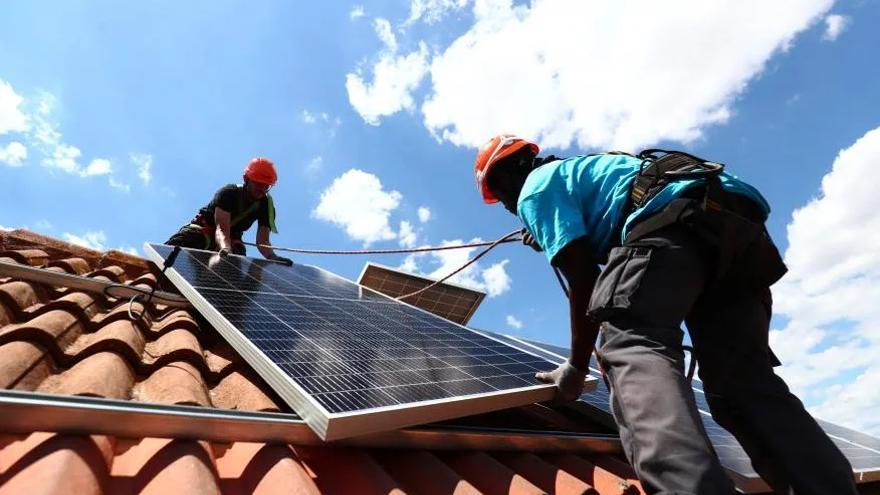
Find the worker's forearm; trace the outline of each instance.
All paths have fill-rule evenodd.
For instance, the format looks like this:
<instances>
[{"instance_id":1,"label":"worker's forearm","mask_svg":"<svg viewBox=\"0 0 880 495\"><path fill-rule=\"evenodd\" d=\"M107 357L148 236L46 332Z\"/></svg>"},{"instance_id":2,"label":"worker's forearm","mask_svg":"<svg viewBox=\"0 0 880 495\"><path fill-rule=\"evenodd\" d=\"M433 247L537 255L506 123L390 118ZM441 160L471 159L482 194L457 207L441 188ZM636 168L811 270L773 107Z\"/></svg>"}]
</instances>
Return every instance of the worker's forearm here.
<instances>
[{"instance_id":1,"label":"worker's forearm","mask_svg":"<svg viewBox=\"0 0 880 495\"><path fill-rule=\"evenodd\" d=\"M571 332L571 363L580 370L588 370L590 356L594 348L599 329L599 324L587 315L588 296L582 293L576 295L575 291L571 291L570 310Z\"/></svg>"},{"instance_id":2,"label":"worker's forearm","mask_svg":"<svg viewBox=\"0 0 880 495\"><path fill-rule=\"evenodd\" d=\"M220 249L224 249L231 250L231 245L230 236L224 230L218 226L215 231L215 239L219 250Z\"/></svg>"}]
</instances>

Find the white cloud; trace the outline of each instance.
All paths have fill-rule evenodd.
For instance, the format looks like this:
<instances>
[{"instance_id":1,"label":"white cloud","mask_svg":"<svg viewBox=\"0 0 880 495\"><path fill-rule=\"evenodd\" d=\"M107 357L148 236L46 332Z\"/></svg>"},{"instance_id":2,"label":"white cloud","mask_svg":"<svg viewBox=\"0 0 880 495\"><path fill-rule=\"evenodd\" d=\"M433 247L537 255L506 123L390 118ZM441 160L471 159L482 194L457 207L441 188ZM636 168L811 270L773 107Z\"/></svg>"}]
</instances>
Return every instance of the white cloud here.
<instances>
[{"instance_id":1,"label":"white cloud","mask_svg":"<svg viewBox=\"0 0 880 495\"><path fill-rule=\"evenodd\" d=\"M307 163L305 167L305 173L308 175L313 176L319 173L323 168L323 160L322 156L316 156Z\"/></svg>"},{"instance_id":2,"label":"white cloud","mask_svg":"<svg viewBox=\"0 0 880 495\"><path fill-rule=\"evenodd\" d=\"M378 241L394 239L396 235L390 227L389 220L391 213L399 206L402 196L397 190L385 191L378 177L358 169L350 169L339 177L322 193L319 204L311 214L316 218L328 221L344 228L351 239L362 241L365 246Z\"/></svg>"},{"instance_id":3,"label":"white cloud","mask_svg":"<svg viewBox=\"0 0 880 495\"><path fill-rule=\"evenodd\" d=\"M432 215L431 210L427 207L422 206L418 208L417 212L420 223L426 223L431 219Z\"/></svg>"},{"instance_id":4,"label":"white cloud","mask_svg":"<svg viewBox=\"0 0 880 495\"><path fill-rule=\"evenodd\" d=\"M132 187L128 184L117 180L112 176L108 178L108 183L112 188L126 193L130 192L131 188Z\"/></svg>"},{"instance_id":5,"label":"white cloud","mask_svg":"<svg viewBox=\"0 0 880 495\"><path fill-rule=\"evenodd\" d=\"M420 20L428 24L433 24L441 20L449 12L462 9L468 4L469 0L412 0L410 7L410 13L409 17L404 24L408 25Z\"/></svg>"},{"instance_id":6,"label":"white cloud","mask_svg":"<svg viewBox=\"0 0 880 495\"><path fill-rule=\"evenodd\" d=\"M363 6L361 5L357 5L352 8L352 9L349 14L350 19L354 20L365 16L365 11Z\"/></svg>"},{"instance_id":7,"label":"white cloud","mask_svg":"<svg viewBox=\"0 0 880 495\"><path fill-rule=\"evenodd\" d=\"M118 247L117 250L134 256L139 256L139 253L136 247L125 245L124 246Z\"/></svg>"},{"instance_id":8,"label":"white cloud","mask_svg":"<svg viewBox=\"0 0 880 495\"><path fill-rule=\"evenodd\" d=\"M437 279L445 277L466 263L471 257L477 248L463 248L454 250L436 251L425 253L414 253L406 257L404 261L398 268L404 271ZM510 261L506 259L485 268L478 262L469 266L448 280L448 281L487 293L488 297L493 298L506 293L511 288L511 279L507 273L505 267ZM465 243L460 239L449 241L442 241L441 246L461 245ZM474 238L469 242L476 243L482 242L481 238Z\"/></svg>"},{"instance_id":9,"label":"white cloud","mask_svg":"<svg viewBox=\"0 0 880 495\"><path fill-rule=\"evenodd\" d=\"M4 146L0 146L0 163L4 163L13 167L19 167L24 165L24 160L27 159L28 154L27 147L23 144L17 141L13 141Z\"/></svg>"},{"instance_id":10,"label":"white cloud","mask_svg":"<svg viewBox=\"0 0 880 495\"><path fill-rule=\"evenodd\" d=\"M88 176L109 175L112 171L112 165L110 161L106 159L95 159L90 162L88 166L79 173L83 176Z\"/></svg>"},{"instance_id":11,"label":"white cloud","mask_svg":"<svg viewBox=\"0 0 880 495\"><path fill-rule=\"evenodd\" d=\"M427 72L428 49L426 43L420 42L418 50L405 55L397 55L397 41L387 20L378 18L374 24L378 36L385 46L372 68L373 82L365 82L363 71L360 67L354 72L346 74L346 88L350 103L366 122L371 125L379 125L382 117L396 113L402 110L412 110L414 106L413 91L417 88Z\"/></svg>"},{"instance_id":12,"label":"white cloud","mask_svg":"<svg viewBox=\"0 0 880 495\"><path fill-rule=\"evenodd\" d=\"M507 315L506 320L507 325L515 329L522 329L524 325L523 326L523 322L512 315Z\"/></svg>"},{"instance_id":13,"label":"white cloud","mask_svg":"<svg viewBox=\"0 0 880 495\"><path fill-rule=\"evenodd\" d=\"M7 226L0 225L0 231L11 231L15 229L11 227L5 227Z\"/></svg>"},{"instance_id":14,"label":"white cloud","mask_svg":"<svg viewBox=\"0 0 880 495\"><path fill-rule=\"evenodd\" d=\"M102 231L88 231L81 236L69 233L64 233L63 237L67 242L98 251L102 251L106 250L107 238L106 234Z\"/></svg>"},{"instance_id":15,"label":"white cloud","mask_svg":"<svg viewBox=\"0 0 880 495\"><path fill-rule=\"evenodd\" d=\"M819 417L880 436L876 412L880 407L880 395L876 394L880 365L880 292L880 216L875 214L880 208L880 201L869 179L880 160L880 127L868 132L851 146L838 154L829 173L822 179L820 195L793 213L788 229L789 246L784 256L791 271L774 288L775 310L789 319L783 328L771 331L771 344L784 363L780 373ZM873 392L868 390L872 380Z\"/></svg>"},{"instance_id":16,"label":"white cloud","mask_svg":"<svg viewBox=\"0 0 880 495\"><path fill-rule=\"evenodd\" d=\"M146 187L152 182L152 170L153 158L151 154L141 153L129 153L129 158L133 164L137 167L138 176Z\"/></svg>"},{"instance_id":17,"label":"white cloud","mask_svg":"<svg viewBox=\"0 0 880 495\"><path fill-rule=\"evenodd\" d=\"M301 118L304 123L309 124L313 124L317 122L317 117L313 114L307 110L304 109L301 114Z\"/></svg>"},{"instance_id":18,"label":"white cloud","mask_svg":"<svg viewBox=\"0 0 880 495\"><path fill-rule=\"evenodd\" d=\"M834 0L732 0L713 2L685 0L672 4L647 0L629 2L568 0L538 0L515 6L512 0L482 0L473 2L474 25L430 59L431 88L421 105L425 127L437 137L459 145L478 146L492 135L502 131L519 133L538 140L546 147L565 147L574 143L587 148L630 149L664 140L687 142L700 138L706 127L725 122L732 113L732 103L761 72L769 59L789 46L796 35L823 16ZM394 70L393 58L385 53L377 64L372 88L364 86L360 73L348 75L349 99L357 111L370 123L412 106L412 94L421 79L422 58L416 57L410 70Z\"/></svg>"},{"instance_id":19,"label":"white cloud","mask_svg":"<svg viewBox=\"0 0 880 495\"><path fill-rule=\"evenodd\" d=\"M826 41L835 41L850 24L850 18L842 15L832 14L824 18L826 28L823 34L822 39Z\"/></svg>"},{"instance_id":20,"label":"white cloud","mask_svg":"<svg viewBox=\"0 0 880 495\"><path fill-rule=\"evenodd\" d=\"M506 259L498 263L492 265L488 268L482 271L483 280L489 297L494 297L502 294L510 290L511 280L505 269L505 265L510 261Z\"/></svg>"},{"instance_id":21,"label":"white cloud","mask_svg":"<svg viewBox=\"0 0 880 495\"><path fill-rule=\"evenodd\" d=\"M25 99L16 93L10 84L0 79L0 136L12 132L22 132L28 130L29 126L28 119L19 107Z\"/></svg>"},{"instance_id":22,"label":"white cloud","mask_svg":"<svg viewBox=\"0 0 880 495\"><path fill-rule=\"evenodd\" d=\"M400 245L408 248L412 247L416 244L417 238L416 232L414 230L412 224L408 221L401 221L398 236Z\"/></svg>"},{"instance_id":23,"label":"white cloud","mask_svg":"<svg viewBox=\"0 0 880 495\"><path fill-rule=\"evenodd\" d=\"M388 51L393 53L397 51L398 47L396 38L392 30L390 22L386 19L382 18L377 18L374 22L374 28L377 35L383 43Z\"/></svg>"}]
</instances>

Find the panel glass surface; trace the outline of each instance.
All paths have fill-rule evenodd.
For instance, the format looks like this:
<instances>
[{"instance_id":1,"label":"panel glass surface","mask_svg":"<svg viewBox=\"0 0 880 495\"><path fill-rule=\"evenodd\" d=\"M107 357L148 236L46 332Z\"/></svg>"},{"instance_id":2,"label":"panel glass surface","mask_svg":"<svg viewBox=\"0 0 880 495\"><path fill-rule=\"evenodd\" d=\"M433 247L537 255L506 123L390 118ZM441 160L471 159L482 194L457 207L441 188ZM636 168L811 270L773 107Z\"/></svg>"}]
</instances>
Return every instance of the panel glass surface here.
<instances>
[{"instance_id":1,"label":"panel glass surface","mask_svg":"<svg viewBox=\"0 0 880 495\"><path fill-rule=\"evenodd\" d=\"M701 412L704 426L723 466L747 478L758 478L757 474L752 467L748 456L735 437L714 421L709 413L709 406L704 395L702 382L695 378L692 383L696 405ZM850 462L854 470L858 472L875 471L880 469L880 440L869 435L821 420L817 420L819 424ZM591 355L591 374L600 378L596 391L583 394L580 400L610 415L609 392L601 378L595 358ZM527 341L535 346L548 352L567 357L569 352L568 348L532 341Z\"/></svg>"},{"instance_id":2,"label":"panel glass surface","mask_svg":"<svg viewBox=\"0 0 880 495\"><path fill-rule=\"evenodd\" d=\"M209 252L183 250L172 267L262 353L330 413L340 413L524 388L538 386L533 373L547 368L546 361L415 308L405 305L316 268L297 264L289 267L266 261L234 256L221 258ZM159 255L166 257L173 248L162 245L152 245Z\"/></svg>"}]
</instances>

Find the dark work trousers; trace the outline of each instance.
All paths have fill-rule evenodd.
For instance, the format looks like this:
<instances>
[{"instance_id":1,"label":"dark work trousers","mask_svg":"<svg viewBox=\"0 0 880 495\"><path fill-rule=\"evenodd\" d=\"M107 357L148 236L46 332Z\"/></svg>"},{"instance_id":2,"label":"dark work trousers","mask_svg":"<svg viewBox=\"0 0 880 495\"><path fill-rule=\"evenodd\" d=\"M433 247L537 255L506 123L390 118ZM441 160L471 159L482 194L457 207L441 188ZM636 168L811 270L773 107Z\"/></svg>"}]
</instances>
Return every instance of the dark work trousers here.
<instances>
[{"instance_id":1,"label":"dark work trousers","mask_svg":"<svg viewBox=\"0 0 880 495\"><path fill-rule=\"evenodd\" d=\"M856 493L851 466L773 369L774 358L767 345L771 305L769 288L751 289L714 278L713 250L686 227L675 224L612 251L594 292L591 309L601 306L611 310L603 318L599 355L611 390L612 409L626 454L648 494L733 494L734 485L721 466L708 438L694 401L694 393L684 375L681 322L687 323L712 417L735 436L750 456L754 468L777 493L847 495ZM744 268L732 265L731 274Z\"/></svg>"},{"instance_id":2,"label":"dark work trousers","mask_svg":"<svg viewBox=\"0 0 880 495\"><path fill-rule=\"evenodd\" d=\"M183 227L169 238L165 243L167 245L178 246L195 249L209 250L217 251L216 242L213 237L205 234L200 227L191 224ZM233 254L246 255L246 248L240 239L233 239L231 251Z\"/></svg>"}]
</instances>

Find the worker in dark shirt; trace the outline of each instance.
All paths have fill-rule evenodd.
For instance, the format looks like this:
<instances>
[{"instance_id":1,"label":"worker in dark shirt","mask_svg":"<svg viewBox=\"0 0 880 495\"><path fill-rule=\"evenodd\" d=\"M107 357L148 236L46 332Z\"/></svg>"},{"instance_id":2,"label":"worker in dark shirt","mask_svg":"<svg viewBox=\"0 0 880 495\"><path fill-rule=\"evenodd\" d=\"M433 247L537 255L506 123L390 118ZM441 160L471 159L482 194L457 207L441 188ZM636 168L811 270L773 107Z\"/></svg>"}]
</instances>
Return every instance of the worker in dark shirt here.
<instances>
[{"instance_id":1,"label":"worker in dark shirt","mask_svg":"<svg viewBox=\"0 0 880 495\"><path fill-rule=\"evenodd\" d=\"M277 182L277 174L274 164L266 158L259 157L251 160L244 169L244 185L229 184L219 189L209 203L201 209L189 224L184 226L168 240L165 244L197 249L217 251L222 256L229 254L246 255L246 248L242 241L242 234L256 221L258 225L256 240L260 253L267 259L289 265L293 264L292 260L275 254L270 247L270 232L277 233L273 200L268 191Z\"/></svg>"}]
</instances>

